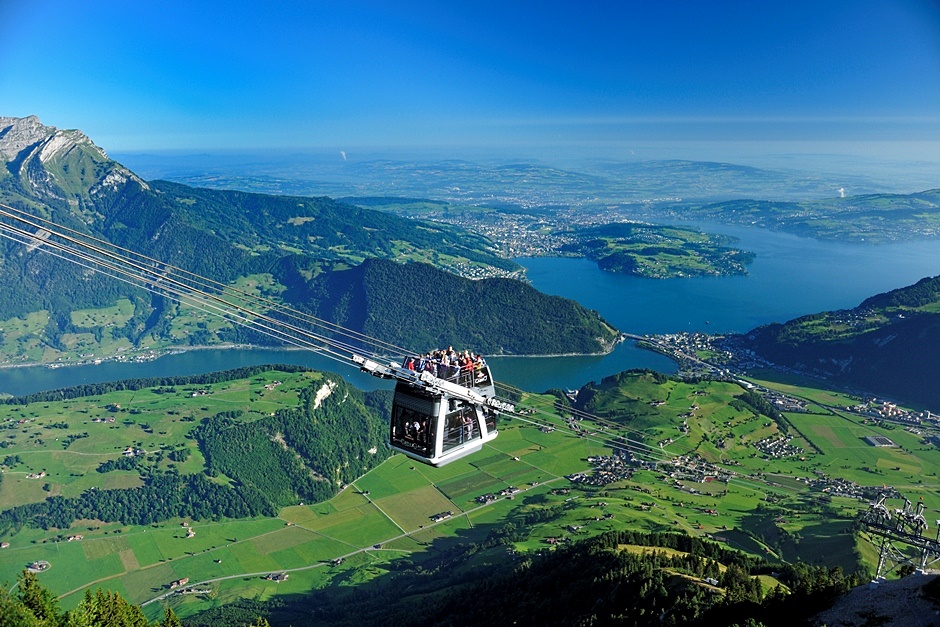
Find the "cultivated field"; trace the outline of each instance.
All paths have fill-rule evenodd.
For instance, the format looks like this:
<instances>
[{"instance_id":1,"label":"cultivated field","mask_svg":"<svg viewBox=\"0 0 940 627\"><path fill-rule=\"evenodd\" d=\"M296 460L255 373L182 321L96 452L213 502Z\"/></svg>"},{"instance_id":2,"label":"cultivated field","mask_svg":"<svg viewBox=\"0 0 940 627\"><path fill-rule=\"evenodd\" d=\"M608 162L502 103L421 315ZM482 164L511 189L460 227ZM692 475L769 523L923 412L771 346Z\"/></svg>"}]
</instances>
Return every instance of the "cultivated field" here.
<instances>
[{"instance_id":1,"label":"cultivated field","mask_svg":"<svg viewBox=\"0 0 940 627\"><path fill-rule=\"evenodd\" d=\"M396 454L326 502L283 507L278 517L212 521L173 520L146 526L80 520L67 530L11 529L2 539L11 545L0 550L0 580L11 582L29 562L45 559L53 566L39 578L71 608L88 586L114 589L156 617L169 602L181 617L242 597L265 599L335 585L379 581L392 575L400 562L433 564L448 547L480 543L508 525L520 530L512 544L514 551L533 551L608 530L680 531L712 537L738 549L762 556L855 568L873 565L874 551L849 531L854 514L867 503L827 491L821 477L840 477L861 486L893 485L910 498L923 497L933 512L940 508L937 494L940 453L915 434L819 408L820 413L786 414L787 430L802 453L777 457L760 452L755 443L781 433L778 423L734 402L743 390L735 384L656 382L639 375L599 391L595 411L608 420L603 426L586 419L566 424L563 416L546 413L550 397L529 395L519 406L543 407L527 421L503 422L498 437L478 454L436 470ZM270 371L245 379L204 386L147 389L25 405L0 405L4 462L0 498L3 509L56 495L75 496L90 488L133 487L145 481L137 470L97 473L100 463L120 458L128 446L152 452L186 449L190 455L181 463L162 456L155 466L184 473L202 472L205 460L189 434L202 418L233 409L245 411L238 420L252 420L297 402L298 391L321 375ZM572 479L573 475L593 476L591 457L609 455L621 436L629 438L641 461L698 460L729 470L727 478L697 479L664 465L626 464L624 473L610 482L592 485ZM476 566L507 558L501 544L473 555ZM861 439L868 435L887 435L899 446L877 449ZM179 594L170 584L185 577L193 594ZM283 572L290 576L281 583L264 577ZM437 523L431 517L450 513Z\"/></svg>"}]
</instances>

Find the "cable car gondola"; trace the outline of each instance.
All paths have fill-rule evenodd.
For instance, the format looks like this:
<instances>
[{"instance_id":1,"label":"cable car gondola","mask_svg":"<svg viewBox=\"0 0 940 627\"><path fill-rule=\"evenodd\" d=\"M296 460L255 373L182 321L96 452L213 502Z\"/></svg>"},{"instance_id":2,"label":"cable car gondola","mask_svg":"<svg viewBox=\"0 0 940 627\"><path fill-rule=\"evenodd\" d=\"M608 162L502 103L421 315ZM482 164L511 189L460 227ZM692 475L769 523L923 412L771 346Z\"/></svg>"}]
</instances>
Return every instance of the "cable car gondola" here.
<instances>
[{"instance_id":1,"label":"cable car gondola","mask_svg":"<svg viewBox=\"0 0 940 627\"><path fill-rule=\"evenodd\" d=\"M489 367L482 363L470 371L463 371L441 379L427 371L419 373L404 367L380 365L367 359L354 357L361 369L374 375L397 379L390 422L389 444L391 448L421 462L439 467L481 450L484 443L497 438L496 417L499 411L514 411L514 406L495 397L495 385Z\"/></svg>"}]
</instances>

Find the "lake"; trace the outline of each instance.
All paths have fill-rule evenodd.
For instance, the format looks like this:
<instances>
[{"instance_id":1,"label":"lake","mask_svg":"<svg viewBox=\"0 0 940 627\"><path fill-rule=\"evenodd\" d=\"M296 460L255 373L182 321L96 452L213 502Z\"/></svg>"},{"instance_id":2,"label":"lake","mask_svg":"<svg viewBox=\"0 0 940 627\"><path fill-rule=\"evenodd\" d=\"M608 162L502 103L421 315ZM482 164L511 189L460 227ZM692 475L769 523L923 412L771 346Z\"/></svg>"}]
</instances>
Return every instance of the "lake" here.
<instances>
[{"instance_id":1,"label":"lake","mask_svg":"<svg viewBox=\"0 0 940 627\"><path fill-rule=\"evenodd\" d=\"M819 241L761 229L717 224L694 223L701 229L739 237L738 246L758 254L747 276L693 278L654 280L603 272L590 260L562 258L533 258L516 260L527 268L531 283L542 292L571 298L596 311L617 328L635 334L701 331L714 333L743 332L762 324L784 321L818 311L855 307L868 296L914 283L922 277L940 275L940 242L931 241L873 246ZM323 356L292 350L239 348L197 350L136 364L108 363L52 369L41 367L0 369L0 391L19 395L41 390L127 378L187 375L265 363L290 363L341 373L348 381L365 390L392 386ZM666 357L636 348L632 342L624 342L609 355L588 357L492 357L488 359L499 381L527 390L540 391L550 388L574 388L630 368L650 368L671 374L676 365Z\"/></svg>"},{"instance_id":2,"label":"lake","mask_svg":"<svg viewBox=\"0 0 940 627\"><path fill-rule=\"evenodd\" d=\"M591 260L546 258L516 259L524 266L533 285L543 292L572 298L587 307L599 311L604 318L619 329L636 334L702 331L713 333L744 332L763 324L786 321L804 315L821 311L855 307L870 296L914 283L923 277L940 275L940 241L922 241L902 244L872 245L825 242L762 229L705 223L691 223L700 229L735 236L741 240L736 246L756 253L757 257L745 276L702 277L660 280L647 279L600 271Z\"/></svg>"}]
</instances>

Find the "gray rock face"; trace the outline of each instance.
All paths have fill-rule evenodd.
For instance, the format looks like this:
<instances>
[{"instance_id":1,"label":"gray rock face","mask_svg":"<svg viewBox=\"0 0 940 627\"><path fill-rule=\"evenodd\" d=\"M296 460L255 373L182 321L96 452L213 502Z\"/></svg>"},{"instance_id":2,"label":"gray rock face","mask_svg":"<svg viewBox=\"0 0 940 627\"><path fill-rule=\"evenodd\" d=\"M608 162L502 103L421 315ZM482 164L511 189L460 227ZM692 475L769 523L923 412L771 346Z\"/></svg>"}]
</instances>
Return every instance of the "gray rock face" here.
<instances>
[{"instance_id":1,"label":"gray rock face","mask_svg":"<svg viewBox=\"0 0 940 627\"><path fill-rule=\"evenodd\" d=\"M42 124L36 115L22 118L0 117L0 156L7 165L7 169L18 181L17 192L42 201L67 200L71 203L81 203L108 191L113 192L129 181L134 181L146 190L147 185L134 174L108 157L104 150L97 146L83 133L77 130L63 130Z\"/></svg>"},{"instance_id":2,"label":"gray rock face","mask_svg":"<svg viewBox=\"0 0 940 627\"><path fill-rule=\"evenodd\" d=\"M64 155L77 148L89 151L94 158L105 160L109 158L102 148L96 146L83 132L76 130L60 130L55 127L43 125L36 115L23 118L0 117L0 153L7 163L20 159L26 161L34 157L44 164Z\"/></svg>"},{"instance_id":3,"label":"gray rock face","mask_svg":"<svg viewBox=\"0 0 940 627\"><path fill-rule=\"evenodd\" d=\"M13 161L26 148L50 137L55 133L57 129L43 125L37 116L29 116L24 118L0 117L0 154L6 162Z\"/></svg>"},{"instance_id":4,"label":"gray rock face","mask_svg":"<svg viewBox=\"0 0 940 627\"><path fill-rule=\"evenodd\" d=\"M878 625L904 627L925 627L940 624L940 606L923 592L923 587L938 577L935 571L930 574L913 574L898 580L886 581L874 587L867 585L857 587L839 599L833 607L819 614L811 620L812 625L835 627L852 627L866 625Z\"/></svg>"}]
</instances>

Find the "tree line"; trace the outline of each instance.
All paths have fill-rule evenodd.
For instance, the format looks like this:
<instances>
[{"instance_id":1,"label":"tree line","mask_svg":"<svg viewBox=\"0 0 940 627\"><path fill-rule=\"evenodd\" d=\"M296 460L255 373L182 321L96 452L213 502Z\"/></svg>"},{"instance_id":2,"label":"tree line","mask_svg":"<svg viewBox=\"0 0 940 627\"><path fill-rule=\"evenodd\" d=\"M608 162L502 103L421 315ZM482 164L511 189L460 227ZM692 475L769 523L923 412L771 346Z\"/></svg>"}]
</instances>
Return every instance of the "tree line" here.
<instances>
[{"instance_id":1,"label":"tree line","mask_svg":"<svg viewBox=\"0 0 940 627\"><path fill-rule=\"evenodd\" d=\"M363 393L330 374L300 392L297 406L248 423L240 422L230 412L205 419L193 432L205 459L208 474L222 474L235 480L239 489L251 489L264 496L273 509L298 502L318 502L332 497L339 487L356 479L387 457L385 414L374 410L381 401L366 401L366 397L387 396L387 392ZM317 403L316 394L325 384L334 387L331 394Z\"/></svg>"},{"instance_id":2,"label":"tree line","mask_svg":"<svg viewBox=\"0 0 940 627\"><path fill-rule=\"evenodd\" d=\"M206 460L205 472L181 476L175 468L163 472L142 464L142 456L122 457L99 464L98 472L139 469L144 485L136 488L101 490L92 488L75 497L54 496L40 502L21 505L0 512L0 534L25 526L64 529L79 519L94 519L125 524L145 525L182 517L197 520L277 515L278 508L299 502L318 502L333 497L340 488L382 462L389 454L386 443L388 391L363 393L331 374L300 390L298 406L248 423L239 420L241 410L226 411L206 419L192 432ZM129 381L100 385L114 389L137 389L140 382L170 386L194 383L203 384L250 377L271 367L250 367L209 375ZM334 385L333 393L318 403L315 397L323 385ZM234 481L229 485L217 483L210 478L221 473ZM279 368L302 371L306 368Z\"/></svg>"},{"instance_id":3,"label":"tree line","mask_svg":"<svg viewBox=\"0 0 940 627\"><path fill-rule=\"evenodd\" d=\"M183 627L183 623L169 606L165 608L163 619L151 623L139 607L125 600L118 592L86 589L83 598L73 610L63 611L54 595L40 583L36 575L28 571L23 571L13 592L6 587L0 588L0 625L12 627ZM270 627L268 620L256 613L239 624L244 627Z\"/></svg>"}]
</instances>

